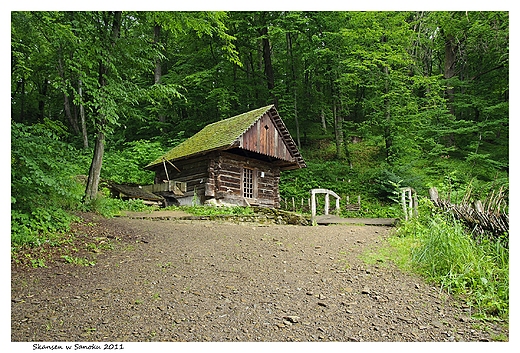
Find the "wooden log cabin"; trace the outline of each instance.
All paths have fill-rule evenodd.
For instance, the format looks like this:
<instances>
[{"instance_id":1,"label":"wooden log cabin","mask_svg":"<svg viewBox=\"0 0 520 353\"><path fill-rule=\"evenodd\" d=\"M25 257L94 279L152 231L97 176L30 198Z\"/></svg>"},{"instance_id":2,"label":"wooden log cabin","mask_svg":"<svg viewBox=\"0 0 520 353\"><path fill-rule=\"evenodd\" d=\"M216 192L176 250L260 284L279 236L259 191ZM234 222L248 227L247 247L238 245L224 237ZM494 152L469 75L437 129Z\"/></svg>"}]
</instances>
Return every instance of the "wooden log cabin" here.
<instances>
[{"instance_id":1,"label":"wooden log cabin","mask_svg":"<svg viewBox=\"0 0 520 353\"><path fill-rule=\"evenodd\" d=\"M183 205L202 204L253 206L276 208L280 207L279 184L281 171L304 168L306 165L296 145L273 104L223 120L208 125L196 134L172 149L163 156L147 165L145 169L155 171L155 183L157 184L172 180L186 184L185 193L181 196L165 192L161 194L171 204Z\"/></svg>"}]
</instances>

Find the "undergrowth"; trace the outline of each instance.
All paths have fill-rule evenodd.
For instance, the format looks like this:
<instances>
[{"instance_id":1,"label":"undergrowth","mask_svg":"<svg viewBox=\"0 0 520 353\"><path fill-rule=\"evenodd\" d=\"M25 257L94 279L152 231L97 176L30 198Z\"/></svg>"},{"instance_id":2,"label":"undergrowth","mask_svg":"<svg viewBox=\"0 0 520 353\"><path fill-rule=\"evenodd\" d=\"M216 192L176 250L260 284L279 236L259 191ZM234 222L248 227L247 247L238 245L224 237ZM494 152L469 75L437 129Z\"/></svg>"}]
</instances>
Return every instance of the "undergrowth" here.
<instances>
[{"instance_id":1,"label":"undergrowth","mask_svg":"<svg viewBox=\"0 0 520 353\"><path fill-rule=\"evenodd\" d=\"M250 207L234 206L221 207L205 206L171 206L165 209L168 210L180 210L193 215L198 216L224 215L234 215L238 216L245 215L253 215L254 211Z\"/></svg>"},{"instance_id":2,"label":"undergrowth","mask_svg":"<svg viewBox=\"0 0 520 353\"><path fill-rule=\"evenodd\" d=\"M432 212L423 201L419 218L415 218L401 224L395 236L388 239L388 247L379 251L379 255L390 259L403 269L415 272L425 277L427 281L438 285L449 293L461 298L471 308L474 317L489 320L508 320L509 310L509 251L504 241L481 238L476 239L458 222L448 214Z\"/></svg>"}]
</instances>

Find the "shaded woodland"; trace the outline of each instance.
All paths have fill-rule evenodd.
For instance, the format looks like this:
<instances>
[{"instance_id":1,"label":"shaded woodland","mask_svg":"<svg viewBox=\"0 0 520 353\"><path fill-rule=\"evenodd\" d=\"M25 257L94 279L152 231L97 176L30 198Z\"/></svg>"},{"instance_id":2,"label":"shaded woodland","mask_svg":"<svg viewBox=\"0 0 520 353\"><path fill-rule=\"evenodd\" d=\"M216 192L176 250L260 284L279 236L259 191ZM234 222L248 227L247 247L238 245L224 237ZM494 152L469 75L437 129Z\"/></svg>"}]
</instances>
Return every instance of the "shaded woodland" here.
<instances>
[{"instance_id":1,"label":"shaded woodland","mask_svg":"<svg viewBox=\"0 0 520 353\"><path fill-rule=\"evenodd\" d=\"M18 230L52 227L48 220L66 218L67 210L85 208L95 200L104 180L140 184L153 183L153 175L142 167L210 123L274 103L307 163L306 169L282 173L280 187L282 197L307 198L310 188L329 188L343 197L360 195L373 213L392 203L396 187L410 186L426 197L428 188L434 186L453 195L464 195L470 182L476 198L484 199L491 189L508 190L509 152L509 13L496 11L438 12L302 12L298 11L276 12L147 12L11 12L11 193L12 219Z\"/></svg>"}]
</instances>

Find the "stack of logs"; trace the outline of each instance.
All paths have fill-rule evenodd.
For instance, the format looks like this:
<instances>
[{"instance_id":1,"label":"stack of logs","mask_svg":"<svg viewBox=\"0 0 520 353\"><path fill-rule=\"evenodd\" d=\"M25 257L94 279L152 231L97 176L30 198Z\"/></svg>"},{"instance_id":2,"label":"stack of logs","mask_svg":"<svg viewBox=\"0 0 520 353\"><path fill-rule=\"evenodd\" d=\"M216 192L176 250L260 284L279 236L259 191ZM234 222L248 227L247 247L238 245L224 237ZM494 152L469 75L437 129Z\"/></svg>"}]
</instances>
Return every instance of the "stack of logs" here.
<instances>
[{"instance_id":1,"label":"stack of logs","mask_svg":"<svg viewBox=\"0 0 520 353\"><path fill-rule=\"evenodd\" d=\"M478 236L482 236L486 235L494 238L498 238L504 235L508 236L509 230L509 217L508 213L504 211L507 207L507 203L502 187L497 193L493 192L483 203L479 200L470 203L468 194L460 204L454 204L447 200L440 199L436 188L429 189L430 198L434 205L446 211L451 211L455 218L464 222L473 233Z\"/></svg>"}]
</instances>

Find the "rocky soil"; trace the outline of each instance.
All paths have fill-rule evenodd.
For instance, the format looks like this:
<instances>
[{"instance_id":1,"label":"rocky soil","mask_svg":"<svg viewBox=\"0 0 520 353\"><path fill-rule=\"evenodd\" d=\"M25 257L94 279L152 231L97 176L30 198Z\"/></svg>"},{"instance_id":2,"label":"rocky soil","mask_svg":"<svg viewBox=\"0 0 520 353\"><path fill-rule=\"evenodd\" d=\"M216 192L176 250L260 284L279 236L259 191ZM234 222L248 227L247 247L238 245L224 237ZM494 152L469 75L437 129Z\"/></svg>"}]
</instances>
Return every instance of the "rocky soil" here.
<instances>
[{"instance_id":1,"label":"rocky soil","mask_svg":"<svg viewBox=\"0 0 520 353\"><path fill-rule=\"evenodd\" d=\"M388 227L345 225L337 226L311 226L240 224L210 221L164 220L119 218L109 219L84 214L85 222L74 227L76 251L89 258L89 262L75 262L56 253L55 262L47 261L47 268L33 268L13 262L11 280L11 340L26 342L239 341L338 341L342 342L381 341L488 341L508 339L508 328L472 319L470 310L437 288L412 275L403 273L387 260L367 262L365 254L375 251L394 228Z\"/></svg>"}]
</instances>

